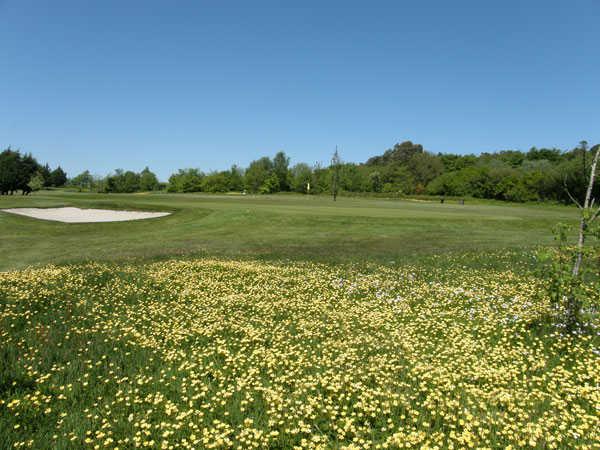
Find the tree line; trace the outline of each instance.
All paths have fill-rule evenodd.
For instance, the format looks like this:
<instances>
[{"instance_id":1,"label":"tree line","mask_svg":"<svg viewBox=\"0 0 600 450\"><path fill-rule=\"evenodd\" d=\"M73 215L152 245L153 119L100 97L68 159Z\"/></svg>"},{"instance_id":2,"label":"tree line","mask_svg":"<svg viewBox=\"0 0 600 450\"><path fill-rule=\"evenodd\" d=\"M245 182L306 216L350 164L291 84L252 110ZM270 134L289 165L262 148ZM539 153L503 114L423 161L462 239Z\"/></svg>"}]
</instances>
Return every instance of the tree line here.
<instances>
[{"instance_id":1,"label":"tree line","mask_svg":"<svg viewBox=\"0 0 600 450\"><path fill-rule=\"evenodd\" d=\"M59 166L52 171L48 164L42 165L29 153L23 154L19 151L8 148L0 153L0 194L4 195L13 194L19 191L25 194L44 188L53 187L61 187L65 185L67 181L67 175L63 169Z\"/></svg>"},{"instance_id":2,"label":"tree line","mask_svg":"<svg viewBox=\"0 0 600 450\"><path fill-rule=\"evenodd\" d=\"M368 159L365 163L343 162L336 151L329 165L298 163L291 166L289 157L283 152L278 152L273 158L263 157L253 161L244 171L235 165L229 170L205 173L198 169L182 169L169 177L168 192L213 192L246 191L250 193L261 194L280 192L294 192L315 194L330 193L371 193L397 196L410 195L424 195L484 198L519 202L552 200L569 203L568 191L580 199L584 194L587 182L586 174L597 145L591 148L584 140L575 148L565 151L555 148L532 148L528 151L507 150L477 155L444 154L428 152L421 145L406 141L395 145L381 154Z\"/></svg>"},{"instance_id":3,"label":"tree line","mask_svg":"<svg viewBox=\"0 0 600 450\"><path fill-rule=\"evenodd\" d=\"M30 155L7 149L0 156L0 186L3 192L28 191L50 186L68 185L82 191L129 193L141 191L166 190L170 192L245 192L255 194L268 194L280 192L293 192L309 194L369 194L390 196L429 195L444 197L470 197L520 202L531 201L549 201L570 202L570 194L577 198L584 198L587 181L586 174L598 145L591 147L584 141L571 150L532 147L529 151L510 150L468 155L429 152L420 145L405 140L362 163L344 162L337 151L327 164L291 163L290 159L282 150L272 157L264 156L253 161L245 169L234 164L229 170L206 172L196 168L181 169L171 175L167 183L161 183L153 172L147 167L140 172L118 170L104 177L94 176L87 170L68 180L60 167L51 172L47 165L42 166Z\"/></svg>"},{"instance_id":4,"label":"tree line","mask_svg":"<svg viewBox=\"0 0 600 450\"><path fill-rule=\"evenodd\" d=\"M163 190L167 187L165 183L160 183L156 175L146 166L141 172L127 171L120 169L116 169L115 172L104 177L93 175L87 170L68 180L67 186L74 188L81 192L86 191L105 193L127 193L142 192Z\"/></svg>"}]
</instances>

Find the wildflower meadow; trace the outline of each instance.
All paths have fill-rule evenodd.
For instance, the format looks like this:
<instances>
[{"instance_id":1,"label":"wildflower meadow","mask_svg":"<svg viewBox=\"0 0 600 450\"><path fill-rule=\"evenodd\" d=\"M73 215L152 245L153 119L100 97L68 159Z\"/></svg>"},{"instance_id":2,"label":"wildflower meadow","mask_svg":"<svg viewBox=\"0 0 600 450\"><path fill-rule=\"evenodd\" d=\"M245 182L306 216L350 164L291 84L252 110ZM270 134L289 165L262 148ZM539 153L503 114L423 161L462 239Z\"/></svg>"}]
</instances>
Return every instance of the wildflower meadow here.
<instances>
[{"instance_id":1,"label":"wildflower meadow","mask_svg":"<svg viewBox=\"0 0 600 450\"><path fill-rule=\"evenodd\" d=\"M551 307L539 298L539 280L516 271L487 268L472 269L457 263L439 270L433 266L339 265L198 259L135 264L86 263L0 272L0 333L2 357L0 395L0 448L104 449L287 448L355 449L364 448L597 448L600 437L600 340L597 332L579 336L566 335L560 330L537 332L533 324Z\"/></svg>"}]
</instances>

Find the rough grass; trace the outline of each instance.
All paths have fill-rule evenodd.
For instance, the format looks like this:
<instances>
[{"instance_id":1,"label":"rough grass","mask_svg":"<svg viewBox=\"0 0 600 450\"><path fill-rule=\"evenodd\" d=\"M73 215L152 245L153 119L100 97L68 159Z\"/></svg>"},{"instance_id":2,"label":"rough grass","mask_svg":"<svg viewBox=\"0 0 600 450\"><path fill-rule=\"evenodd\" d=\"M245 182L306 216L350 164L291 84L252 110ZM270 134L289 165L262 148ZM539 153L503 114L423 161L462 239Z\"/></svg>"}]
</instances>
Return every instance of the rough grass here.
<instances>
[{"instance_id":1,"label":"rough grass","mask_svg":"<svg viewBox=\"0 0 600 450\"><path fill-rule=\"evenodd\" d=\"M9 272L0 275L0 337L2 344L0 399L0 448L72 448L396 448L406 446L429 448L592 448L600 438L599 401L600 362L598 337L564 337L559 331L538 333L530 326L547 312L548 305L538 298L539 283L533 278L509 271L463 269L462 260L451 259L442 270L421 266L391 268L379 265L323 265L312 263L277 264L202 259L194 261L171 261L139 265L92 264Z\"/></svg>"}]
</instances>

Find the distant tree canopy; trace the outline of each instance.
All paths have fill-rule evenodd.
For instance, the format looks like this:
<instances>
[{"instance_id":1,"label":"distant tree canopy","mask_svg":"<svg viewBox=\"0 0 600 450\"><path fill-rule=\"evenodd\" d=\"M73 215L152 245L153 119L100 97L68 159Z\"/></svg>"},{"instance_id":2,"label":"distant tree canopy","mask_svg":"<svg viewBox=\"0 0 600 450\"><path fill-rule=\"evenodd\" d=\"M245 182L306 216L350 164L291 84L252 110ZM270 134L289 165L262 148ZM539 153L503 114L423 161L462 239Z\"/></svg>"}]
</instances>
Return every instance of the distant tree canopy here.
<instances>
[{"instance_id":1,"label":"distant tree canopy","mask_svg":"<svg viewBox=\"0 0 600 450\"><path fill-rule=\"evenodd\" d=\"M170 192L220 192L245 190L251 193L269 193L289 191L314 194L329 193L336 189L343 193L358 193L369 192L390 195L426 194L440 196L474 197L522 202L550 200L564 202L570 202L565 187L576 196L583 196L586 183L584 170L585 160L591 161L591 154L598 146L589 149L581 145L567 152L554 148L532 148L526 152L515 150L505 150L477 155L445 154L434 154L424 149L422 145L406 141L395 145L381 154L370 158L364 163L345 163L340 161L327 167L298 163L290 167L290 158L283 152L278 152L272 159L266 156L252 161L245 171L238 168L227 171L205 174L197 169L184 169L171 176L168 188Z\"/></svg>"},{"instance_id":2,"label":"distant tree canopy","mask_svg":"<svg viewBox=\"0 0 600 450\"><path fill-rule=\"evenodd\" d=\"M216 171L206 174L197 169L181 169L169 178L168 192L210 192L215 193L219 192L242 191L244 182L242 171L234 164L229 171Z\"/></svg>"},{"instance_id":3,"label":"distant tree canopy","mask_svg":"<svg viewBox=\"0 0 600 450\"><path fill-rule=\"evenodd\" d=\"M157 176L147 167L139 173L130 170L126 171L122 169L116 169L114 173L98 181L98 191L108 193L132 193L142 191L149 191L158 190L160 185Z\"/></svg>"},{"instance_id":4,"label":"distant tree canopy","mask_svg":"<svg viewBox=\"0 0 600 450\"><path fill-rule=\"evenodd\" d=\"M146 166L139 175L139 189L142 191L153 191L159 189L159 182L157 176Z\"/></svg>"},{"instance_id":5,"label":"distant tree canopy","mask_svg":"<svg viewBox=\"0 0 600 450\"><path fill-rule=\"evenodd\" d=\"M52 171L47 164L43 166L30 154L23 154L19 151L8 148L0 153L0 193L5 194L12 194L18 191L26 193L46 187L59 187L64 186L67 180L66 173L59 167Z\"/></svg>"},{"instance_id":6,"label":"distant tree canopy","mask_svg":"<svg viewBox=\"0 0 600 450\"><path fill-rule=\"evenodd\" d=\"M92 190L94 186L96 181L89 171L90 170L86 170L79 174L68 181L69 186L77 187L81 191L88 190Z\"/></svg>"},{"instance_id":7,"label":"distant tree canopy","mask_svg":"<svg viewBox=\"0 0 600 450\"><path fill-rule=\"evenodd\" d=\"M474 160L473 164L445 172L430 182L427 187L427 193L435 195L466 196L522 202L528 201L552 200L570 203L566 188L577 198L583 198L586 184L586 173L583 169L585 158L591 159L590 155L598 149L598 145L589 150L578 148L565 152L554 149L532 149L526 153L505 151L493 154L483 154Z\"/></svg>"},{"instance_id":8,"label":"distant tree canopy","mask_svg":"<svg viewBox=\"0 0 600 450\"><path fill-rule=\"evenodd\" d=\"M555 148L532 148L526 152L510 149L474 155L431 153L418 144L407 141L397 144L363 163L343 162L340 154L330 165L298 163L290 166L290 158L281 150L272 157L264 156L253 161L244 169L234 165L229 170L206 172L195 168L182 169L171 175L167 183L160 183L156 175L147 167L140 172L119 169L105 177L94 176L87 170L67 181L67 175L60 166L53 170L46 164L41 166L31 154L23 154L10 148L0 153L0 193L27 192L47 187L68 185L81 191L116 192L127 193L165 189L169 192L200 192L223 193L232 191L265 194L288 191L308 194L345 193L369 193L393 196L424 194L439 196L471 197L521 202L530 201L554 201L570 203L568 191L577 199L582 199L585 194L590 161L598 146L591 147L584 141L574 148L566 151Z\"/></svg>"},{"instance_id":9,"label":"distant tree canopy","mask_svg":"<svg viewBox=\"0 0 600 450\"><path fill-rule=\"evenodd\" d=\"M60 187L65 186L68 180L66 172L59 166L54 170L50 172L49 180L51 185L51 186Z\"/></svg>"},{"instance_id":10,"label":"distant tree canopy","mask_svg":"<svg viewBox=\"0 0 600 450\"><path fill-rule=\"evenodd\" d=\"M414 144L410 141L407 141L395 144L393 148L387 150L381 155L372 157L367 160L366 165L375 166L394 164L406 164L415 154L421 154L425 151L422 146L418 144Z\"/></svg>"},{"instance_id":11,"label":"distant tree canopy","mask_svg":"<svg viewBox=\"0 0 600 450\"><path fill-rule=\"evenodd\" d=\"M115 172L104 177L92 175L88 169L83 172L68 180L67 185L80 191L90 191L106 193L131 193L143 191L152 191L164 189L165 185L160 183L156 175L147 167L138 173L130 170L116 169Z\"/></svg>"}]
</instances>

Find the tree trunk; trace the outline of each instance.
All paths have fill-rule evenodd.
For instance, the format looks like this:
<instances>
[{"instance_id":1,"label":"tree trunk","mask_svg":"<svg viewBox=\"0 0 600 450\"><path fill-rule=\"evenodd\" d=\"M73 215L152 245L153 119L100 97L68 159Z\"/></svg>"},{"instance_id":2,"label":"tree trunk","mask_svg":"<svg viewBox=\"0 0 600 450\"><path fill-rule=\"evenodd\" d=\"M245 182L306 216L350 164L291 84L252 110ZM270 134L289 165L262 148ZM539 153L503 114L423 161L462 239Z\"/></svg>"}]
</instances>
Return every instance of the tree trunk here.
<instances>
[{"instance_id":1,"label":"tree trunk","mask_svg":"<svg viewBox=\"0 0 600 450\"><path fill-rule=\"evenodd\" d=\"M576 260L573 268L572 275L575 277L579 276L583 254L583 249L585 241L585 232L587 228L587 222L588 218L587 215L589 211L595 179L598 160L600 153L600 149L598 149L594 157L590 172L590 176L585 198L581 213L578 242L577 247Z\"/></svg>"},{"instance_id":2,"label":"tree trunk","mask_svg":"<svg viewBox=\"0 0 600 450\"><path fill-rule=\"evenodd\" d=\"M577 248L576 259L573 267L572 274L574 277L578 277L580 271L583 255L583 249L585 241L586 220L583 214L580 220L579 231L579 235L578 239Z\"/></svg>"},{"instance_id":3,"label":"tree trunk","mask_svg":"<svg viewBox=\"0 0 600 450\"><path fill-rule=\"evenodd\" d=\"M580 207L581 215L579 227L579 233L575 260L572 272L573 279L577 279L580 275L583 258L586 231L588 227L588 220L594 221L596 215L589 215L593 206L592 193L594 185L598 160L600 153L600 149L597 149L590 171L589 181L584 202ZM571 292L567 300L566 322L567 330L572 331L575 327L579 320L581 305L581 301L577 298L575 294Z\"/></svg>"}]
</instances>

